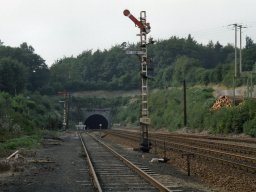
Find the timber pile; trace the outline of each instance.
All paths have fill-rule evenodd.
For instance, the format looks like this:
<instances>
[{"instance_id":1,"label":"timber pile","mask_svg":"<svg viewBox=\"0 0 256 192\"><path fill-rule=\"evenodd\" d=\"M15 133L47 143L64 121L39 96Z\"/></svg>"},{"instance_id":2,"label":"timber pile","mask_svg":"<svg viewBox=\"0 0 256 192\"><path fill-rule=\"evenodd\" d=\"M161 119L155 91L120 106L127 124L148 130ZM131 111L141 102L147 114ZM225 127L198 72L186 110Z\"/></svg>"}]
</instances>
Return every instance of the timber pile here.
<instances>
[{"instance_id":1,"label":"timber pile","mask_svg":"<svg viewBox=\"0 0 256 192\"><path fill-rule=\"evenodd\" d=\"M230 97L226 96L220 96L215 102L211 108L211 111L217 111L224 107L231 107L232 105L232 99Z\"/></svg>"}]
</instances>

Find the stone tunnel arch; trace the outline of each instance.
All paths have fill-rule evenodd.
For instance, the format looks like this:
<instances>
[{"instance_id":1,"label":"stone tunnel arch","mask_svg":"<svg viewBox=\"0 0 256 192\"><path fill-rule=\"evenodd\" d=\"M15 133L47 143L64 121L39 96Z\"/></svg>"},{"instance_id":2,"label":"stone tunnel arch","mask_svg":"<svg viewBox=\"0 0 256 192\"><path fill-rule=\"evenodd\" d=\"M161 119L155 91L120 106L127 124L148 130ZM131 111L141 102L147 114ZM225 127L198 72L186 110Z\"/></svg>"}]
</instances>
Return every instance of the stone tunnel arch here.
<instances>
[{"instance_id":1,"label":"stone tunnel arch","mask_svg":"<svg viewBox=\"0 0 256 192\"><path fill-rule=\"evenodd\" d=\"M108 121L103 115L97 114L92 114L94 115L90 115L89 118L88 116L84 123L85 124L87 129L100 129L100 125L99 127L100 123L102 125L101 128L103 129L107 129L108 127Z\"/></svg>"}]
</instances>

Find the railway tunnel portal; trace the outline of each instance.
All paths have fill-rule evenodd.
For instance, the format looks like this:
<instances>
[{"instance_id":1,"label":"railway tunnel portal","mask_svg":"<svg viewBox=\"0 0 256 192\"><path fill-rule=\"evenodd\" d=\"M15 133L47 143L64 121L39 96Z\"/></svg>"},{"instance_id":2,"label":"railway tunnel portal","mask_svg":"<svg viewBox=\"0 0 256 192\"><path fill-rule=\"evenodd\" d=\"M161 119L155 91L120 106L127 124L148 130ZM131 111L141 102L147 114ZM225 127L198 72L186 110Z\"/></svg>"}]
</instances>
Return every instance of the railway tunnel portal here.
<instances>
[{"instance_id":1,"label":"railway tunnel portal","mask_svg":"<svg viewBox=\"0 0 256 192\"><path fill-rule=\"evenodd\" d=\"M111 128L111 123L112 125L111 118L111 109L109 108L106 108L102 109L82 109L83 113L83 118L84 116L83 122L85 126L86 124L86 129L107 129Z\"/></svg>"}]
</instances>

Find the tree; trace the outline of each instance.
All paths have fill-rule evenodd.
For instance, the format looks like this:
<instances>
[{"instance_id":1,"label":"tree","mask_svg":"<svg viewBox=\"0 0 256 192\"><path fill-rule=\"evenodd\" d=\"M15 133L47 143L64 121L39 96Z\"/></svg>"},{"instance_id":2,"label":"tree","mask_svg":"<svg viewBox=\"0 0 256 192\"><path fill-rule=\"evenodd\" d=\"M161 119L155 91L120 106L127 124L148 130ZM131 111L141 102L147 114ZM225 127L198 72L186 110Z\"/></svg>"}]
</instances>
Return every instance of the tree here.
<instances>
[{"instance_id":1,"label":"tree","mask_svg":"<svg viewBox=\"0 0 256 192\"><path fill-rule=\"evenodd\" d=\"M48 83L49 75L49 70L43 59L38 55L34 53L34 49L32 46L28 46L27 43L22 43L19 48L14 48L7 46L0 46L0 59L8 57L9 58L16 61L24 66L25 66L27 73L27 79L26 88L32 91L38 90L38 89L43 87L44 85Z\"/></svg>"},{"instance_id":2,"label":"tree","mask_svg":"<svg viewBox=\"0 0 256 192\"><path fill-rule=\"evenodd\" d=\"M0 78L0 82L3 86L3 90L12 94L16 94L19 93L24 90L25 87L27 82L27 70L25 66L18 62L9 58L4 58L0 59L0 74L1 74Z\"/></svg>"},{"instance_id":3,"label":"tree","mask_svg":"<svg viewBox=\"0 0 256 192\"><path fill-rule=\"evenodd\" d=\"M243 51L243 70L249 71L252 70L254 65L255 65L256 61L256 45L250 37L246 37L246 45L244 50Z\"/></svg>"},{"instance_id":4,"label":"tree","mask_svg":"<svg viewBox=\"0 0 256 192\"><path fill-rule=\"evenodd\" d=\"M26 42L23 42L20 46L20 48L24 50L29 52L34 53L34 48L32 46L28 46Z\"/></svg>"},{"instance_id":5,"label":"tree","mask_svg":"<svg viewBox=\"0 0 256 192\"><path fill-rule=\"evenodd\" d=\"M28 69L29 74L28 75L28 84L27 88L30 90L34 91L39 88L44 86L44 85L48 83L49 75L49 70L46 64L45 65L45 60L44 60L38 55L34 53L34 49L32 46L28 46L25 42L20 45L21 56L19 58L19 62L21 59L21 61Z\"/></svg>"},{"instance_id":6,"label":"tree","mask_svg":"<svg viewBox=\"0 0 256 192\"><path fill-rule=\"evenodd\" d=\"M188 56L180 56L182 57L178 57L175 63L174 68L173 80L178 82L182 82L185 78L188 81L192 82L195 81L195 76L193 72L193 71L195 68L200 66L199 63L199 61L195 59L187 57Z\"/></svg>"},{"instance_id":7,"label":"tree","mask_svg":"<svg viewBox=\"0 0 256 192\"><path fill-rule=\"evenodd\" d=\"M254 43L253 41L250 37L246 36L246 43L245 48L247 49L256 45Z\"/></svg>"}]
</instances>

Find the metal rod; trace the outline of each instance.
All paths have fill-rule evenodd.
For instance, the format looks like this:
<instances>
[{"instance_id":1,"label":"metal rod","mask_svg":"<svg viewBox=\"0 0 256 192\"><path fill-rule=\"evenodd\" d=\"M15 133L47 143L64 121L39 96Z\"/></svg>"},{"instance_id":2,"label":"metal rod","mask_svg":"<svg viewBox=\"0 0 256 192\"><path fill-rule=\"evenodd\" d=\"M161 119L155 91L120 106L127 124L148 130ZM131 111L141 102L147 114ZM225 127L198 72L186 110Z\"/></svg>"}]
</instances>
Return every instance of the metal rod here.
<instances>
[{"instance_id":1,"label":"metal rod","mask_svg":"<svg viewBox=\"0 0 256 192\"><path fill-rule=\"evenodd\" d=\"M155 154L157 154L157 141L155 139Z\"/></svg>"},{"instance_id":2,"label":"metal rod","mask_svg":"<svg viewBox=\"0 0 256 192\"><path fill-rule=\"evenodd\" d=\"M164 158L166 158L166 143L164 139Z\"/></svg>"},{"instance_id":3,"label":"metal rod","mask_svg":"<svg viewBox=\"0 0 256 192\"><path fill-rule=\"evenodd\" d=\"M190 176L190 159L188 155L187 157L187 166L188 176Z\"/></svg>"},{"instance_id":4,"label":"metal rod","mask_svg":"<svg viewBox=\"0 0 256 192\"><path fill-rule=\"evenodd\" d=\"M182 154L182 158L185 157L186 157L187 165L187 175L190 176L191 175L190 172L191 174L190 163L191 157L194 157L194 154L190 153L186 154Z\"/></svg>"}]
</instances>

